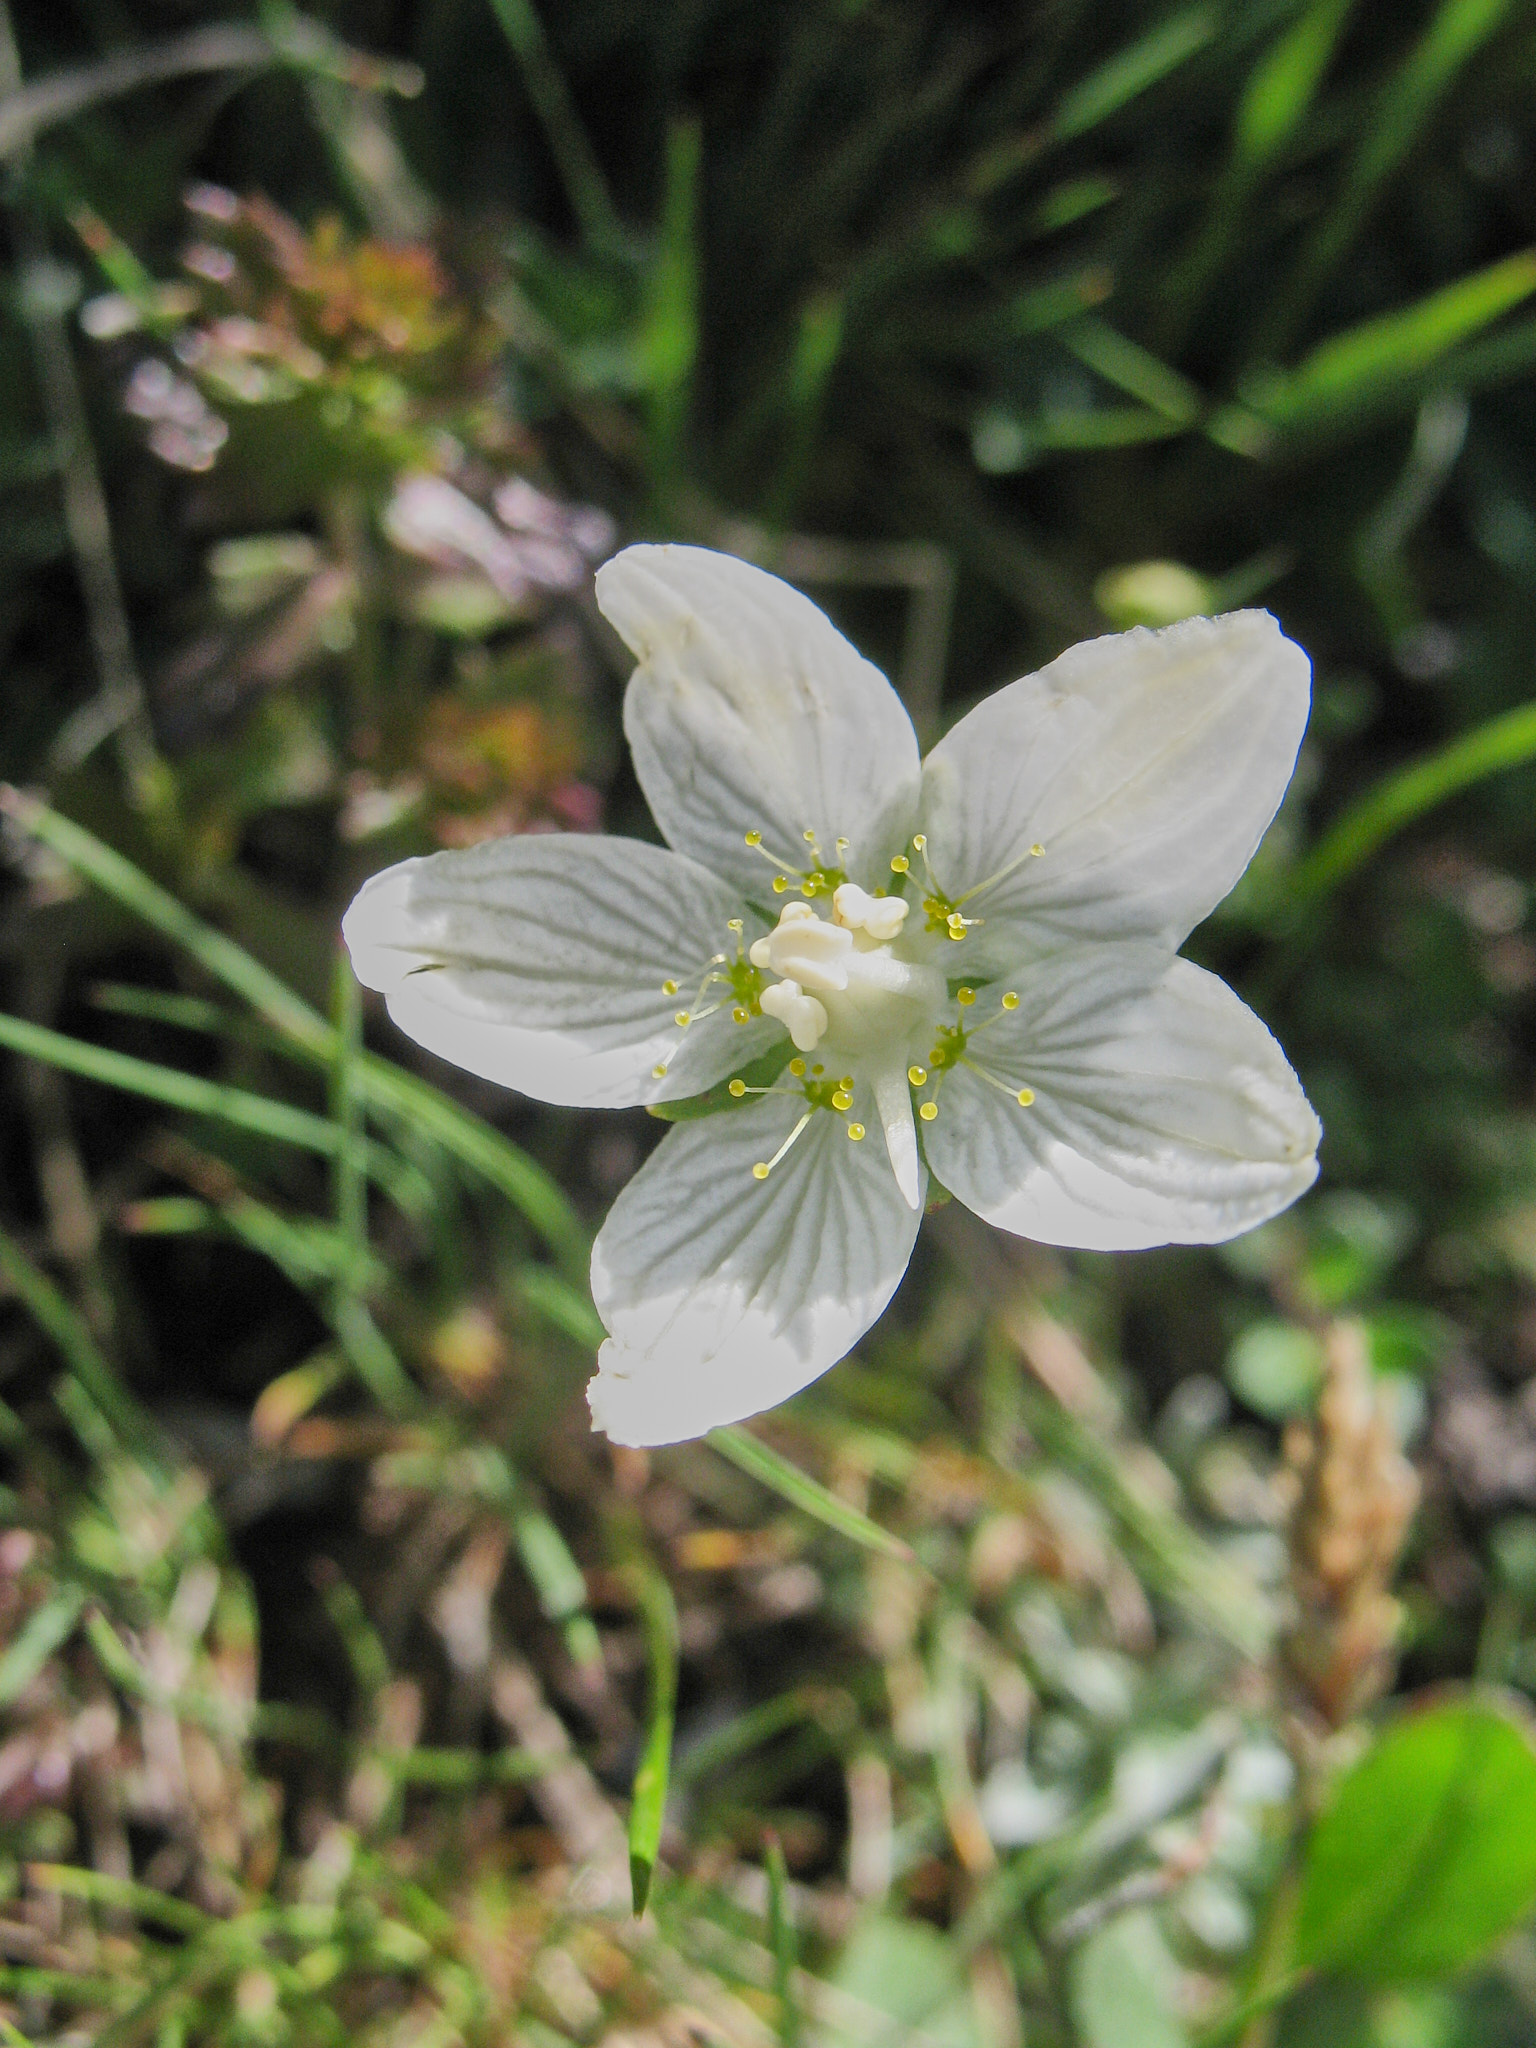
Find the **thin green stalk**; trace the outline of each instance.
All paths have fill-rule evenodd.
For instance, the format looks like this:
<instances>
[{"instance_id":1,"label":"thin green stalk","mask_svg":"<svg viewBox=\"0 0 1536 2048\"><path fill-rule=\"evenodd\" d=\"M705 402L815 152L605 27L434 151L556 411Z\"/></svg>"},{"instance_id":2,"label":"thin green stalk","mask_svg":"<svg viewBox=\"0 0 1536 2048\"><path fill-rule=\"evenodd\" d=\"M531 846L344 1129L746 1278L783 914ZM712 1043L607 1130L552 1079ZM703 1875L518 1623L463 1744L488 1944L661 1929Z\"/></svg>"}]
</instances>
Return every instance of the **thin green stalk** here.
<instances>
[{"instance_id":1,"label":"thin green stalk","mask_svg":"<svg viewBox=\"0 0 1536 2048\"><path fill-rule=\"evenodd\" d=\"M331 1121L289 1104L149 1062L60 1033L0 1011L0 1046L95 1082L149 1098L173 1108L235 1126L274 1141L331 1157L340 1149L343 1133ZM376 1144L367 1150L368 1171L393 1193L408 1170Z\"/></svg>"},{"instance_id":2,"label":"thin green stalk","mask_svg":"<svg viewBox=\"0 0 1536 2048\"><path fill-rule=\"evenodd\" d=\"M87 1597L84 1588L66 1584L31 1614L0 1657L0 1708L12 1707L74 1630Z\"/></svg>"},{"instance_id":3,"label":"thin green stalk","mask_svg":"<svg viewBox=\"0 0 1536 2048\"><path fill-rule=\"evenodd\" d=\"M579 117L564 76L554 60L542 22L531 0L491 0L492 9L509 43L546 136L569 201L588 244L611 248L619 242L622 230L604 177Z\"/></svg>"},{"instance_id":4,"label":"thin green stalk","mask_svg":"<svg viewBox=\"0 0 1536 2048\"><path fill-rule=\"evenodd\" d=\"M1346 172L1338 199L1319 227L1289 282L1271 300L1272 312L1255 352L1274 358L1282 356L1308 316L1319 292L1336 272L1383 195L1389 181L1401 167L1458 75L1510 16L1515 0L1442 0L1432 21L1393 75L1384 84Z\"/></svg>"},{"instance_id":5,"label":"thin green stalk","mask_svg":"<svg viewBox=\"0 0 1536 2048\"><path fill-rule=\"evenodd\" d=\"M345 953L339 950L335 966L334 1031L335 1053L331 1071L330 1110L340 1138L333 1161L333 1196L338 1231L353 1256L353 1269L346 1284L358 1286L369 1262L365 1139L362 1130L362 1097L357 1082L357 1067L361 1046L362 1019L360 990Z\"/></svg>"},{"instance_id":6,"label":"thin green stalk","mask_svg":"<svg viewBox=\"0 0 1536 2048\"><path fill-rule=\"evenodd\" d=\"M5 1231L0 1229L0 1275L58 1349L73 1375L122 1441L132 1445L147 1461L154 1434L150 1424L126 1390L77 1309L65 1298L51 1278L35 1265Z\"/></svg>"},{"instance_id":7,"label":"thin green stalk","mask_svg":"<svg viewBox=\"0 0 1536 2048\"><path fill-rule=\"evenodd\" d=\"M1536 702L1516 707L1450 742L1447 746L1382 778L1349 806L1285 882L1281 909L1287 921L1298 911L1324 899L1395 834L1456 793L1488 775L1536 761Z\"/></svg>"},{"instance_id":8,"label":"thin green stalk","mask_svg":"<svg viewBox=\"0 0 1536 2048\"><path fill-rule=\"evenodd\" d=\"M671 1590L664 1577L648 1562L635 1561L628 1572L640 1605L650 1671L650 1695L644 1744L634 1781L628 1836L633 1908L636 1917L645 1912L665 1816L676 1705L679 1648L677 1613Z\"/></svg>"},{"instance_id":9,"label":"thin green stalk","mask_svg":"<svg viewBox=\"0 0 1536 2048\"><path fill-rule=\"evenodd\" d=\"M13 788L0 785L0 813L53 850L68 865L189 954L211 976L240 997L311 1063L330 1071L336 1059L335 1033L323 1017L242 947L206 923L132 863L77 824ZM424 1081L376 1055L363 1053L356 1062L356 1084L371 1110L403 1120L504 1193L557 1254L569 1278L585 1286L590 1238L556 1182L499 1132Z\"/></svg>"},{"instance_id":10,"label":"thin green stalk","mask_svg":"<svg viewBox=\"0 0 1536 2048\"><path fill-rule=\"evenodd\" d=\"M732 1424L710 1431L707 1441L720 1455L797 1508L859 1545L890 1557L912 1562L914 1554L906 1543L827 1490L754 1435Z\"/></svg>"},{"instance_id":11,"label":"thin green stalk","mask_svg":"<svg viewBox=\"0 0 1536 2048\"><path fill-rule=\"evenodd\" d=\"M798 1958L795 1930L789 1903L789 1879L782 1846L778 1834L769 1834L766 1845L765 1865L769 1889L769 1928L770 1946L774 1961L774 1989L778 2007L781 2048L798 2048L800 2037L800 2015L794 1981Z\"/></svg>"},{"instance_id":12,"label":"thin green stalk","mask_svg":"<svg viewBox=\"0 0 1536 2048\"><path fill-rule=\"evenodd\" d=\"M1023 1419L1045 1455L1081 1477L1117 1521L1145 1576L1186 1612L1250 1660L1264 1657L1272 1643L1277 1623L1271 1600L1253 1580L1222 1557L1178 1512L1138 1484L1120 1451L1097 1430L1049 1395L1027 1383L1022 1387Z\"/></svg>"}]
</instances>

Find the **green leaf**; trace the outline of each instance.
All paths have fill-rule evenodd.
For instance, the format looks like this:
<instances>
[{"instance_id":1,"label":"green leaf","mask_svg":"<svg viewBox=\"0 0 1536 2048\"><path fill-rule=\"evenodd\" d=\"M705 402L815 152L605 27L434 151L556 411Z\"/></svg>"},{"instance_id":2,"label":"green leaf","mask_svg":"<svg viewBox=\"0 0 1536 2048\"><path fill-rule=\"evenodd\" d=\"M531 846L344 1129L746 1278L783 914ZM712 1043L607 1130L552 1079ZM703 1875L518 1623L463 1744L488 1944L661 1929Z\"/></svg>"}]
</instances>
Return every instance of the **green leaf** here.
<instances>
[{"instance_id":1,"label":"green leaf","mask_svg":"<svg viewBox=\"0 0 1536 2048\"><path fill-rule=\"evenodd\" d=\"M669 1584L654 1567L637 1565L632 1575L640 1602L650 1670L649 1712L641 1757L634 1781L629 1826L629 1849L633 1910L638 1917L645 1909L660 1841L667 1798L676 1703L678 1664L678 1620Z\"/></svg>"},{"instance_id":2,"label":"green leaf","mask_svg":"<svg viewBox=\"0 0 1536 2048\"><path fill-rule=\"evenodd\" d=\"M914 1555L908 1545L820 1485L754 1435L734 1425L711 1430L706 1441L725 1458L796 1507L864 1547L909 1562Z\"/></svg>"},{"instance_id":3,"label":"green leaf","mask_svg":"<svg viewBox=\"0 0 1536 2048\"><path fill-rule=\"evenodd\" d=\"M1171 2008L1178 1972L1149 1911L1128 1912L1094 1932L1075 1953L1071 1974L1072 2013L1085 2048L1186 2048L1187 2035Z\"/></svg>"},{"instance_id":4,"label":"green leaf","mask_svg":"<svg viewBox=\"0 0 1536 2048\"><path fill-rule=\"evenodd\" d=\"M1297 1960L1304 1966L1328 1968L1378 1984L1445 1978L1476 1957L1517 1924L1536 1903L1536 1755L1525 1723L1492 1701L1472 1699L1434 1706L1394 1724L1343 1778L1308 1844L1297 1932Z\"/></svg>"},{"instance_id":5,"label":"green leaf","mask_svg":"<svg viewBox=\"0 0 1536 2048\"><path fill-rule=\"evenodd\" d=\"M907 2042L926 2048L980 2048L982 2036L974 2003L963 1976L956 1950L936 1928L921 1921L876 1915L860 1922L838 1961L832 1981L845 1996L872 2010L869 2019L860 2026L853 2011L834 2020L828 2034L838 2048L869 2048L869 2044ZM888 2015L896 2026L880 2027L876 2015Z\"/></svg>"}]
</instances>

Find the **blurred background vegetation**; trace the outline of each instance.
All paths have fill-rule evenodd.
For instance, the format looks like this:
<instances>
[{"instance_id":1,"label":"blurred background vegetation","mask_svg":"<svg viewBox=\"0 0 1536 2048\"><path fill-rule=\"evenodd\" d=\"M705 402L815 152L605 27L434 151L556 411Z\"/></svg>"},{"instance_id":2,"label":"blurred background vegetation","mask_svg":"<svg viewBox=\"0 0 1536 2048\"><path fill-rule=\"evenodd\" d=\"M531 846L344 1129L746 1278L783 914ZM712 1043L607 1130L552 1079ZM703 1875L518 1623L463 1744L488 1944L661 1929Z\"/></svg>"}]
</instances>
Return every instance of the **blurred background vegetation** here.
<instances>
[{"instance_id":1,"label":"blurred background vegetation","mask_svg":"<svg viewBox=\"0 0 1536 2048\"><path fill-rule=\"evenodd\" d=\"M4 774L0 1316L0 2032L11 2042L878 2048L1455 2048L1536 2041L1536 1245L1536 697L1536 12L1523 0L1027 0L356 0L217 18L191 0L21 0L0 25L6 276L0 332L0 761ZM405 854L531 828L651 832L618 738L625 660L591 603L593 564L634 537L680 537L753 557L805 586L895 679L928 741L974 699L1090 633L1260 601L1314 656L1316 708L1295 786L1248 879L1192 942L1281 1036L1327 1126L1320 1186L1290 1215L1221 1251L1063 1257L939 1209L897 1300L856 1356L771 1419L669 1452L617 1453L587 1431L589 1233L659 1131L645 1116L546 1111L426 1061L369 1011L337 960L338 913L363 876Z\"/></svg>"}]
</instances>

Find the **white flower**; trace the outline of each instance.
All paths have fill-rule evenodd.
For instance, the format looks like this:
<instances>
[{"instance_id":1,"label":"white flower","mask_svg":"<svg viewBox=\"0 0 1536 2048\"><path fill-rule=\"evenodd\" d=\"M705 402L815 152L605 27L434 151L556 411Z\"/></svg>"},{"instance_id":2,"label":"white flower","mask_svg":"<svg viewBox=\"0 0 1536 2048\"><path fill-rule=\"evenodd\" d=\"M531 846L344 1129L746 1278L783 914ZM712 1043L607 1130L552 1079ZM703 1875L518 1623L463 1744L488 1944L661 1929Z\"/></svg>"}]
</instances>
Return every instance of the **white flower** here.
<instances>
[{"instance_id":1,"label":"white flower","mask_svg":"<svg viewBox=\"0 0 1536 2048\"><path fill-rule=\"evenodd\" d=\"M719 1089L725 1108L676 1125L620 1195L593 1248L593 1297L609 1332L589 1394L596 1424L627 1445L678 1441L773 1406L836 1363L878 1317L907 1267L931 1171L953 1195L1002 1228L1058 1245L1112 1249L1231 1238L1284 1208L1313 1182L1319 1125L1266 1027L1221 983L1175 951L1242 874L1285 789L1307 715L1309 663L1264 612L1245 612L1087 642L980 704L921 762L909 719L891 688L804 596L756 567L693 547L636 546L598 571L597 601L637 657L624 715L639 780L671 849L600 836L528 836L405 862L368 882L345 919L354 966L409 1036L467 1069L552 1103L615 1106L668 1102Z\"/></svg>"}]
</instances>

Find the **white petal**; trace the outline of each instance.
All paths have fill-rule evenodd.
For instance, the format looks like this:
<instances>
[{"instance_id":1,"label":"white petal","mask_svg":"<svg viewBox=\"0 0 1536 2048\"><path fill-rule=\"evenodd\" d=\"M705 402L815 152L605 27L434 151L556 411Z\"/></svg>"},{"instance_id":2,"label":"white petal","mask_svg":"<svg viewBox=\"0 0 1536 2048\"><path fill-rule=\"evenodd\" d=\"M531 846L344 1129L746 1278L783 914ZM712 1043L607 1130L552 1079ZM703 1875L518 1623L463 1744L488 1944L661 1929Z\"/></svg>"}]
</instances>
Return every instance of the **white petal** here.
<instances>
[{"instance_id":1,"label":"white petal","mask_svg":"<svg viewBox=\"0 0 1536 2048\"><path fill-rule=\"evenodd\" d=\"M812 602L780 579L729 556L691 547L646 545L627 548L597 571L597 601L640 663L626 694L624 717L638 777L665 838L757 899L771 900L772 866L743 843L746 832L759 831L771 856L803 869L814 865L803 835L814 830L823 857L869 885L889 875L888 862L911 833L921 772L911 721L884 677L859 655ZM839 836L851 842L840 862L833 848Z\"/></svg>"},{"instance_id":2,"label":"white petal","mask_svg":"<svg viewBox=\"0 0 1536 2048\"><path fill-rule=\"evenodd\" d=\"M804 1108L798 1098L770 1096L745 1108L677 1126L620 1195L597 1239L592 1258L592 1296L613 1339L603 1346L589 1396L595 1423L616 1442L643 1445L680 1441L765 1410L799 1390L842 1358L881 1313L906 1268L921 1216L903 1200L879 1141L852 1142L840 1117L819 1111L765 1182L752 1179L752 1165L772 1158Z\"/></svg>"},{"instance_id":3,"label":"white petal","mask_svg":"<svg viewBox=\"0 0 1536 2048\"><path fill-rule=\"evenodd\" d=\"M472 1072L552 1103L609 1107L683 1098L709 1087L780 1039L779 1027L764 1019L734 1025L728 991L715 984L698 1004L699 983L712 953L736 954L727 920L741 910L731 891L693 862L643 842L579 835L522 835L402 863L370 879L347 912L343 930L360 981L385 993L392 1018L418 1044ZM728 997L718 1013L679 1031L673 1016L717 1001ZM664 1079L652 1070L671 1059Z\"/></svg>"},{"instance_id":4,"label":"white petal","mask_svg":"<svg viewBox=\"0 0 1536 2048\"><path fill-rule=\"evenodd\" d=\"M1156 936L1174 948L1231 888L1246 867L1289 782L1308 712L1310 663L1266 612L1248 611L1105 637L1073 647L1043 670L996 693L967 715L931 753L924 770L923 820L934 877L953 900L995 875L1007 876L966 903L965 913L987 921L964 941L968 973L976 961L1081 937Z\"/></svg>"},{"instance_id":5,"label":"white petal","mask_svg":"<svg viewBox=\"0 0 1536 2048\"><path fill-rule=\"evenodd\" d=\"M1104 946L1040 962L1020 984L1021 1004L969 1048L1001 1087L962 1067L944 1080L938 1119L923 1128L927 1157L943 1185L988 1221L1038 1241L1094 1249L1133 1249L1166 1243L1220 1242L1252 1227L1293 1202L1314 1181L1320 1126L1278 1045L1258 1018L1217 978L1178 958L1159 972L1156 946ZM1012 1096L1021 1086L1034 1089L1034 1104L1020 1108Z\"/></svg>"}]
</instances>

